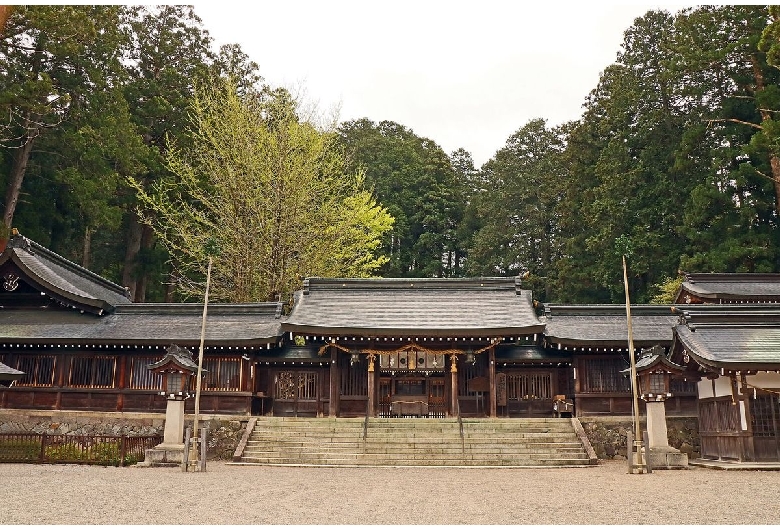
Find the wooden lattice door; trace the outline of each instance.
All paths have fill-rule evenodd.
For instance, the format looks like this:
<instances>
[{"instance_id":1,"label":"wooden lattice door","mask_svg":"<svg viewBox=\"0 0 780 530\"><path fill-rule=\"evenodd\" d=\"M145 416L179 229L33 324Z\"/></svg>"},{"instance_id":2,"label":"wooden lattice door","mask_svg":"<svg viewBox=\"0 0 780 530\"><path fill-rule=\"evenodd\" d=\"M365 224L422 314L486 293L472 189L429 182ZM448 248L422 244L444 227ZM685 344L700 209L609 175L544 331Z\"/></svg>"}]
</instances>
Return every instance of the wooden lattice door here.
<instances>
[{"instance_id":1,"label":"wooden lattice door","mask_svg":"<svg viewBox=\"0 0 780 530\"><path fill-rule=\"evenodd\" d=\"M313 371L281 371L276 374L274 382L274 414L284 416L316 416L319 396L319 389L317 373Z\"/></svg>"},{"instance_id":2,"label":"wooden lattice door","mask_svg":"<svg viewBox=\"0 0 780 530\"><path fill-rule=\"evenodd\" d=\"M780 461L780 407L777 394L762 393L757 395L751 400L752 426L755 455L756 460L769 461Z\"/></svg>"}]
</instances>

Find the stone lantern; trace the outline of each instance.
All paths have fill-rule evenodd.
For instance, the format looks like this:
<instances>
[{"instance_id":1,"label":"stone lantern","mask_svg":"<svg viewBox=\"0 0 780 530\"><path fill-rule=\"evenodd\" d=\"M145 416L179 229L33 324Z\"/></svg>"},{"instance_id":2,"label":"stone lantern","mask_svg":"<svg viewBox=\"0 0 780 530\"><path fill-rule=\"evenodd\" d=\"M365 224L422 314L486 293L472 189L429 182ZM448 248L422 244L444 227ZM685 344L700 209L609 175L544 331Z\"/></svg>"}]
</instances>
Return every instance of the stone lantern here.
<instances>
[{"instance_id":1,"label":"stone lantern","mask_svg":"<svg viewBox=\"0 0 780 530\"><path fill-rule=\"evenodd\" d=\"M649 462L653 469L674 469L687 468L688 464L687 455L674 448L669 446L665 412L665 400L672 396L670 389L670 377L682 375L685 368L672 362L665 356L662 348L653 347L635 363L638 382L639 394L646 404L648 443L650 453Z\"/></svg>"},{"instance_id":2,"label":"stone lantern","mask_svg":"<svg viewBox=\"0 0 780 530\"><path fill-rule=\"evenodd\" d=\"M198 368L190 351L172 344L168 349L164 357L155 363L148 365L150 372L162 375L164 390L159 393L167 397L164 437L163 442L154 448L146 451L146 460L148 466L177 465L181 464L184 452L183 434L184 430L184 402L190 395L191 382Z\"/></svg>"}]
</instances>

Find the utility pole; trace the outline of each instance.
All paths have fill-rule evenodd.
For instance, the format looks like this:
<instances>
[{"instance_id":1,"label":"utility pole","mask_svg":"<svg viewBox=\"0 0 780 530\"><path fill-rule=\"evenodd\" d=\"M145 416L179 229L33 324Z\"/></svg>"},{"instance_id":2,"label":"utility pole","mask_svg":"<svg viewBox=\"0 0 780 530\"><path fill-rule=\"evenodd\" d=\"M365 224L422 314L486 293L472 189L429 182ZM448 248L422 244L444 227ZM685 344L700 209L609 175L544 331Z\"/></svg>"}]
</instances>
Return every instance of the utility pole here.
<instances>
[{"instance_id":1,"label":"utility pole","mask_svg":"<svg viewBox=\"0 0 780 530\"><path fill-rule=\"evenodd\" d=\"M633 340L632 323L630 309L630 304L629 287L627 273L626 257L623 254L622 259L626 306L630 368L631 385L633 397L632 415L634 430L634 436L630 447L627 447L627 455L629 459L629 469L632 473L635 468L640 469L640 473L647 470L646 465L643 461L641 450L643 437L640 429L638 399L637 379L635 354ZM645 463L649 455L645 455ZM636 461L632 461L635 457Z\"/></svg>"},{"instance_id":2,"label":"utility pole","mask_svg":"<svg viewBox=\"0 0 780 530\"><path fill-rule=\"evenodd\" d=\"M199 458L198 442L200 433L199 426L200 399L205 336L206 324L211 272L212 268L213 258L210 254L208 263L206 285L204 299L204 303L198 360L198 367L196 379L195 411L194 418L192 439L192 448L190 452L190 464L192 464L194 469L200 469L197 465Z\"/></svg>"}]
</instances>

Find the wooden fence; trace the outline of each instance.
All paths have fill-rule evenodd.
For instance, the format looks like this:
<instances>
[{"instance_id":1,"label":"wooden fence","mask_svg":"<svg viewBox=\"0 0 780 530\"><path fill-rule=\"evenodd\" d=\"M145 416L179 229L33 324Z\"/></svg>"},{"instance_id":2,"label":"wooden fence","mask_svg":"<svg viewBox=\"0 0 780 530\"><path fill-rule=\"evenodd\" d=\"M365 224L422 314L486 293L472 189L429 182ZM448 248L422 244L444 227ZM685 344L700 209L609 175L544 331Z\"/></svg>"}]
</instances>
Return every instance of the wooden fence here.
<instances>
[{"instance_id":1,"label":"wooden fence","mask_svg":"<svg viewBox=\"0 0 780 530\"><path fill-rule=\"evenodd\" d=\"M25 433L2 433L0 437L0 463L60 463L91 464L109 466L120 466L131 465L144 460L145 449L152 448L162 442L163 436L145 436L75 435L60 435Z\"/></svg>"}]
</instances>

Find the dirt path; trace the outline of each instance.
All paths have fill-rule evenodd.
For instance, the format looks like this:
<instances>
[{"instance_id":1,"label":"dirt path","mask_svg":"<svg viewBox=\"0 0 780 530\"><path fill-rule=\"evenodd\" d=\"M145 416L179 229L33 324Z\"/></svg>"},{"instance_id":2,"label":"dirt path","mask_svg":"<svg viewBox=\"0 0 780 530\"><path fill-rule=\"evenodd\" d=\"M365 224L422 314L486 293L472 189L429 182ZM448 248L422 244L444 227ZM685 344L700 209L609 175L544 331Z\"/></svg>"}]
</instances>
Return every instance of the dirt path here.
<instances>
[{"instance_id":1,"label":"dirt path","mask_svg":"<svg viewBox=\"0 0 780 530\"><path fill-rule=\"evenodd\" d=\"M210 462L208 472L183 474L179 469L108 468L87 466L0 464L0 521L4 524L470 524L780 524L780 472L704 470L696 467L686 471L657 471L650 475L627 475L625 462L607 462L596 468L545 469L332 468L256 467L233 466Z\"/></svg>"}]
</instances>

